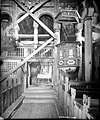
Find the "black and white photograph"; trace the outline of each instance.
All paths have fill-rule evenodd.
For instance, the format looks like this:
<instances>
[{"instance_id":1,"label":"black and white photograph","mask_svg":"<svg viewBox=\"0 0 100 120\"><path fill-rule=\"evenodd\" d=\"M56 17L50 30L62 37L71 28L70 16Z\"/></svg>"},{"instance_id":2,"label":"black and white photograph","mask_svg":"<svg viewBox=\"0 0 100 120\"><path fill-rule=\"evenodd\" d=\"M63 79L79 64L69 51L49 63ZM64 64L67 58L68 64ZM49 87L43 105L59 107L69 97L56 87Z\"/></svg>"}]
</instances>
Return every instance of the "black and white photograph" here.
<instances>
[{"instance_id":1,"label":"black and white photograph","mask_svg":"<svg viewBox=\"0 0 100 120\"><path fill-rule=\"evenodd\" d=\"M69 120L73 119L86 120L93 120L100 119L99 109L100 75L100 7L99 0L0 0L0 20L1 24L0 55L0 120L11 119L64 119Z\"/></svg>"}]
</instances>

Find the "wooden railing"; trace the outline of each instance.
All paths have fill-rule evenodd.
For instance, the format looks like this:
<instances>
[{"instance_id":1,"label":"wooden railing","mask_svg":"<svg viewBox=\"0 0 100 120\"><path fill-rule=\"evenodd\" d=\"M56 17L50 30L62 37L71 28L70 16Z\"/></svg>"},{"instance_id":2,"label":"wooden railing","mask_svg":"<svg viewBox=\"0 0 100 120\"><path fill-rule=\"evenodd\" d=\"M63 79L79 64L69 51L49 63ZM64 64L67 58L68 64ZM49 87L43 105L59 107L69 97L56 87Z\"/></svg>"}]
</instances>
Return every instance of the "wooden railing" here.
<instances>
[{"instance_id":1,"label":"wooden railing","mask_svg":"<svg viewBox=\"0 0 100 120\"><path fill-rule=\"evenodd\" d=\"M23 90L24 86L23 87L24 83L23 85L24 79L24 74L22 70L21 69L17 69L19 70L15 71L15 73L13 73L6 79L2 82L0 84L0 115L1 115L15 102L21 95L24 89ZM11 65L11 62L7 63L9 62L5 62L6 67L8 65L9 67L7 68L9 68L6 72L9 71L10 67L14 65L17 65L17 62L15 62L15 64L12 63ZM20 73L21 76L18 75L20 71L21 75ZM5 71L2 73L0 74L3 74L5 73Z\"/></svg>"},{"instance_id":2,"label":"wooden railing","mask_svg":"<svg viewBox=\"0 0 100 120\"><path fill-rule=\"evenodd\" d=\"M13 58L17 59L20 58L18 59L22 59L29 55L35 51L36 50L32 47L26 46L28 47L22 46L18 47L15 51L6 51L5 57L3 57L9 59L10 58L15 59ZM37 53L37 54L32 57L33 58L47 58L51 57L52 59L53 55L52 52L53 54L53 47L46 47L44 48Z\"/></svg>"},{"instance_id":3,"label":"wooden railing","mask_svg":"<svg viewBox=\"0 0 100 120\"><path fill-rule=\"evenodd\" d=\"M17 66L17 64L21 61L19 60L13 60L7 59L9 60L3 60L3 65L1 65L1 78L3 74L4 75L5 74L16 66ZM11 78L17 77L17 71L13 73L8 77L13 77Z\"/></svg>"},{"instance_id":4,"label":"wooden railing","mask_svg":"<svg viewBox=\"0 0 100 120\"><path fill-rule=\"evenodd\" d=\"M5 57L24 57L25 56L25 52L24 48L19 47L19 48L16 49L16 51L7 51L7 56Z\"/></svg>"}]
</instances>

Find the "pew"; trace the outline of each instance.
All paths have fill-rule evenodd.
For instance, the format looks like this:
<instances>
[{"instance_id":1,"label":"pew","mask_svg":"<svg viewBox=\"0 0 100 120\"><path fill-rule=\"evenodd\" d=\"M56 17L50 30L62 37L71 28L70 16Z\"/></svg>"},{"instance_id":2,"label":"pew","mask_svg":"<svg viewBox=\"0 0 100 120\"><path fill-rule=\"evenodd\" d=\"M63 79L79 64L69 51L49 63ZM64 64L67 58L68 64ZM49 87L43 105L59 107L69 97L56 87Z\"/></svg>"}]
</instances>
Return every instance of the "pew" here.
<instances>
[{"instance_id":1,"label":"pew","mask_svg":"<svg viewBox=\"0 0 100 120\"><path fill-rule=\"evenodd\" d=\"M89 95L84 95L84 97L85 97L87 102L86 107L86 117L89 119L96 119L100 117L99 114L99 100L96 95L96 99L94 96L94 98L87 96Z\"/></svg>"},{"instance_id":2,"label":"pew","mask_svg":"<svg viewBox=\"0 0 100 120\"><path fill-rule=\"evenodd\" d=\"M98 108L99 104L99 87L97 82L85 82L81 83L75 82L77 83L71 83L70 86L70 90L71 98L70 103L71 101L71 115L74 117L81 119L86 119L86 118L90 119L94 119L98 117L99 116L98 112L99 114L99 106ZM96 113L93 112L95 111Z\"/></svg>"}]
</instances>

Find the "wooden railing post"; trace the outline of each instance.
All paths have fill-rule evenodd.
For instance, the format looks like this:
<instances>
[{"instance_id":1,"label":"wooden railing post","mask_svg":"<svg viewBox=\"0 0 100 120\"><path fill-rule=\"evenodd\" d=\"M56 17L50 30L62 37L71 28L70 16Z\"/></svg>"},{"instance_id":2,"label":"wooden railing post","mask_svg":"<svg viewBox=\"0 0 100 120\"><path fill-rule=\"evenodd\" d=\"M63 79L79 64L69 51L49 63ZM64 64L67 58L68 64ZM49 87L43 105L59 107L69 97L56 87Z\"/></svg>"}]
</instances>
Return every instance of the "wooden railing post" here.
<instances>
[{"instance_id":1,"label":"wooden railing post","mask_svg":"<svg viewBox=\"0 0 100 120\"><path fill-rule=\"evenodd\" d=\"M87 95L83 94L83 111L82 118L85 119L86 119L86 100L87 102L86 96Z\"/></svg>"},{"instance_id":2,"label":"wooden railing post","mask_svg":"<svg viewBox=\"0 0 100 120\"><path fill-rule=\"evenodd\" d=\"M71 89L71 116L74 117L74 102L76 94L76 89L72 88Z\"/></svg>"},{"instance_id":3,"label":"wooden railing post","mask_svg":"<svg viewBox=\"0 0 100 120\"><path fill-rule=\"evenodd\" d=\"M14 89L14 79L12 79L12 90L13 102L15 101Z\"/></svg>"}]
</instances>

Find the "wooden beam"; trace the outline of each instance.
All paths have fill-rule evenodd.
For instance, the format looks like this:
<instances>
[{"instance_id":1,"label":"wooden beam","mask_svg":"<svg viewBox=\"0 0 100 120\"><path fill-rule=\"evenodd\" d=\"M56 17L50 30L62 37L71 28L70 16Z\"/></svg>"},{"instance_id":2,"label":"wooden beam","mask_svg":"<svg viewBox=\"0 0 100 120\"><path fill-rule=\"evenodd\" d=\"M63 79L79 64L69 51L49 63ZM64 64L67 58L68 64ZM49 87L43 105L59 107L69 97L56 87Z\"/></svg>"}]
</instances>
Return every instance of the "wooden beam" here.
<instances>
[{"instance_id":1,"label":"wooden beam","mask_svg":"<svg viewBox=\"0 0 100 120\"><path fill-rule=\"evenodd\" d=\"M33 8L29 11L33 13L34 12L42 6L48 2L52 0L41 0L43 1L33 7ZM27 17L29 14L27 12L26 14L22 16L22 17L17 20L17 24Z\"/></svg>"},{"instance_id":2,"label":"wooden beam","mask_svg":"<svg viewBox=\"0 0 100 120\"><path fill-rule=\"evenodd\" d=\"M34 35L32 34L19 34L18 36L21 38L34 38ZM50 37L50 35L48 34L38 34L38 37L41 38Z\"/></svg>"},{"instance_id":3,"label":"wooden beam","mask_svg":"<svg viewBox=\"0 0 100 120\"><path fill-rule=\"evenodd\" d=\"M18 1L16 0L14 0L17 4L29 14L33 19L45 29L54 39L57 39L57 36L54 34L56 33L54 33L42 22L29 10L22 4Z\"/></svg>"},{"instance_id":4,"label":"wooden beam","mask_svg":"<svg viewBox=\"0 0 100 120\"><path fill-rule=\"evenodd\" d=\"M5 74L1 79L0 83L4 81L10 74L14 72L18 69L25 63L32 57L36 54L48 44L54 39L52 38L51 38L48 40L38 48L32 53L27 57L20 63L15 67L13 68L15 69L10 70L7 74L6 72L6 76Z\"/></svg>"},{"instance_id":5,"label":"wooden beam","mask_svg":"<svg viewBox=\"0 0 100 120\"><path fill-rule=\"evenodd\" d=\"M30 11L30 12L34 12L40 8L42 6L48 2L52 0L42 0L39 4L35 5ZM29 15L30 14L26 13L22 16L16 21L14 21L16 22L12 25L15 26L19 23ZM12 26L11 24L8 28L10 29Z\"/></svg>"},{"instance_id":6,"label":"wooden beam","mask_svg":"<svg viewBox=\"0 0 100 120\"><path fill-rule=\"evenodd\" d=\"M34 38L34 34L18 34L18 37L21 38ZM46 38L51 36L48 34L38 34L38 38ZM11 37L11 35L8 36Z\"/></svg>"}]
</instances>

